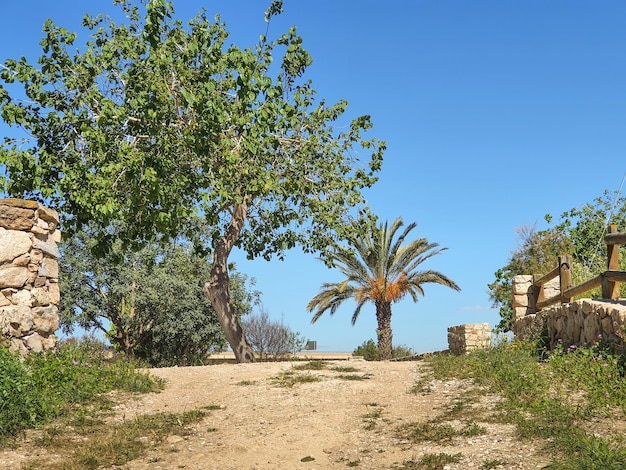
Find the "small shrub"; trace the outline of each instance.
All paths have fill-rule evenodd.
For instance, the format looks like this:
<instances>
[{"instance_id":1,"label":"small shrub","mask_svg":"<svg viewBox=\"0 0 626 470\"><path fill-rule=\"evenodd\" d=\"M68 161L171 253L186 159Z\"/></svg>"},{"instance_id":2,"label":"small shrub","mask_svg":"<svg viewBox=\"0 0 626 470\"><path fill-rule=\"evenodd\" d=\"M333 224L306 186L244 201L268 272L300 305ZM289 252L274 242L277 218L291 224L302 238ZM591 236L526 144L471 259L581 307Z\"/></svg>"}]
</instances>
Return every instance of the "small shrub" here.
<instances>
[{"instance_id":1,"label":"small shrub","mask_svg":"<svg viewBox=\"0 0 626 470\"><path fill-rule=\"evenodd\" d=\"M359 356L363 357L366 361L376 361L380 359L380 355L376 343L371 339L366 341L361 345L356 348L353 353L353 356Z\"/></svg>"},{"instance_id":2,"label":"small shrub","mask_svg":"<svg viewBox=\"0 0 626 470\"><path fill-rule=\"evenodd\" d=\"M94 401L99 395L115 389L132 392L144 392L155 391L163 387L163 382L143 373L138 373L133 363L125 358L109 360L103 343L93 338L86 338L80 341L68 341L59 345L58 349L37 354L31 353L23 361L5 348L0 348L0 439L13 434L18 430L32 427L54 417L69 413L74 405Z\"/></svg>"},{"instance_id":3,"label":"small shrub","mask_svg":"<svg viewBox=\"0 0 626 470\"><path fill-rule=\"evenodd\" d=\"M352 354L354 356L360 356L369 361L376 361L380 360L380 355L376 343L371 339L366 341L355 349ZM393 347L392 352L392 358L403 358L413 356L414 354L413 350L406 346L401 345Z\"/></svg>"}]
</instances>

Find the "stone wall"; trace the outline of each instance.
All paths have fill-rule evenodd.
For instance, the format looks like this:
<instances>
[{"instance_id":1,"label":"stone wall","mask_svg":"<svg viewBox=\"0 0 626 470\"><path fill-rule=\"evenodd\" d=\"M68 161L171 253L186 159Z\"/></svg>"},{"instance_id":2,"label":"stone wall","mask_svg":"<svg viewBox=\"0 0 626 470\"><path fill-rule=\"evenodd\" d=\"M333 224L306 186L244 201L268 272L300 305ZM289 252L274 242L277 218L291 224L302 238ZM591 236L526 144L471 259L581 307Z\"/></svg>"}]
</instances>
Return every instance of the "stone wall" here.
<instances>
[{"instance_id":1,"label":"stone wall","mask_svg":"<svg viewBox=\"0 0 626 470\"><path fill-rule=\"evenodd\" d=\"M491 331L489 322L480 324L466 324L454 326L448 328L448 343L450 352L456 355L462 355L471 350L490 347L491 341Z\"/></svg>"},{"instance_id":2,"label":"stone wall","mask_svg":"<svg viewBox=\"0 0 626 470\"><path fill-rule=\"evenodd\" d=\"M61 241L58 213L35 202L17 199L0 199L0 326L1 340L9 345L12 349L24 354L31 350L38 352L56 347L57 339L54 333L59 327L58 305L60 301L58 260L59 252L57 244Z\"/></svg>"},{"instance_id":3,"label":"stone wall","mask_svg":"<svg viewBox=\"0 0 626 470\"><path fill-rule=\"evenodd\" d=\"M554 305L538 312L534 307L534 293L532 289L532 276L516 276L513 281L513 298L514 316L513 331L516 338L527 339L542 333L548 341L547 347L554 348L557 344L572 345L591 345L601 341L611 344L618 350L624 350L624 333L626 329L626 300L600 300L582 299L567 303ZM558 282L558 277L548 293L544 296L548 298L559 293Z\"/></svg>"},{"instance_id":4,"label":"stone wall","mask_svg":"<svg viewBox=\"0 0 626 470\"><path fill-rule=\"evenodd\" d=\"M593 345L600 341L613 345L617 351L624 351L624 333L626 329L626 300L601 300L581 299L574 302L552 306L535 314L530 314L516 321L514 331L516 337L523 339L543 332L548 342L548 347L553 348L559 344L568 345Z\"/></svg>"}]
</instances>

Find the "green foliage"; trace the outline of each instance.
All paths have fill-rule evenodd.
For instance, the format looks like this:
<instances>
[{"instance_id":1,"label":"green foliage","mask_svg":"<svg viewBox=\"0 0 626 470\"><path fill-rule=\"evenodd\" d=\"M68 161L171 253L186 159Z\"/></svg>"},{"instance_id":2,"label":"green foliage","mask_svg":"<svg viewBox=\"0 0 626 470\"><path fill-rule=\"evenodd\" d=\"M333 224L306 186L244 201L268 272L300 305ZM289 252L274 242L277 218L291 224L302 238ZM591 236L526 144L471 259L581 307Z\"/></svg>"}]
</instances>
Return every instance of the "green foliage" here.
<instances>
[{"instance_id":1,"label":"green foliage","mask_svg":"<svg viewBox=\"0 0 626 470\"><path fill-rule=\"evenodd\" d=\"M559 385L559 392L566 396L572 393L583 393L588 403L592 403L595 409L619 407L626 411L624 400L626 396L626 357L615 354L599 345L591 347L578 347L573 345L554 351L550 358L551 369Z\"/></svg>"},{"instance_id":2,"label":"green foliage","mask_svg":"<svg viewBox=\"0 0 626 470\"><path fill-rule=\"evenodd\" d=\"M556 469L618 469L626 465L626 450L620 435L599 434L588 431L592 421L610 416L622 421L624 417L623 403L626 399L626 392L622 358L608 354L598 348L585 349L569 348L553 354L543 363L538 362L536 345L516 342L511 344L503 343L492 349L473 352L465 356L436 355L429 359L436 378L455 377L472 379L505 399L501 406L504 420L515 423L519 436L523 438L544 439L556 461L547 468Z\"/></svg>"},{"instance_id":3,"label":"green foliage","mask_svg":"<svg viewBox=\"0 0 626 470\"><path fill-rule=\"evenodd\" d=\"M352 354L354 356L359 356L363 357L366 361L375 361L380 360L380 357L377 345L372 339L369 339L355 349Z\"/></svg>"},{"instance_id":4,"label":"green foliage","mask_svg":"<svg viewBox=\"0 0 626 470\"><path fill-rule=\"evenodd\" d=\"M207 353L225 347L225 338L210 302L203 293L203 285L210 277L211 265L205 257L193 253L190 246L172 244L162 247L149 245L136 252L124 251L121 243L116 243L105 257L94 256L95 241L90 232L81 232L61 245L60 269L61 305L60 311L63 329L70 333L76 325L86 329L97 329L105 335L117 349L142 359L154 366L188 365L201 363ZM246 276L233 270L230 280L232 305L238 315L244 315L251 311L253 304L257 302L259 294L250 288L252 283Z\"/></svg>"},{"instance_id":5,"label":"green foliage","mask_svg":"<svg viewBox=\"0 0 626 470\"><path fill-rule=\"evenodd\" d=\"M138 373L132 362L124 359L111 360L106 358L104 344L92 338L87 338L81 341L69 341L61 344L57 350L38 354L29 354L24 362L5 348L0 349L0 438L16 434L18 430L34 426L53 417L65 414L70 410L71 405L90 402L98 395L116 389L134 392L144 392L157 390L162 384L146 374Z\"/></svg>"},{"instance_id":6,"label":"green foliage","mask_svg":"<svg viewBox=\"0 0 626 470\"><path fill-rule=\"evenodd\" d=\"M318 99L311 82L303 77L312 61L294 27L273 40L263 34L258 44L244 48L229 44L227 27L218 17L212 22L203 10L189 21L177 20L172 2L143 2L126 0L117 2L127 19L116 24L106 15L86 16L82 25L90 36L86 44L74 45L77 35L49 21L43 26L42 54L34 65L23 59L8 59L0 72L0 114L6 123L26 130L26 142L6 139L0 151L0 161L8 173L4 187L12 195L45 198L65 214L64 227L68 236L90 219L103 229L96 234L101 247L115 239L105 230L117 222L115 237L135 245L152 236L175 237L184 231L189 239L197 234L193 218L200 213L210 232L202 245L217 242L236 205L246 205L245 229L237 235L238 243L252 256L279 253L301 241L307 248L323 250L346 209L363 201L359 190L372 185L381 166L384 143L362 137L372 126L369 116L361 116L348 123L339 121L348 106L344 100L334 104ZM273 2L265 14L267 22L282 11L281 2Z\"/></svg>"},{"instance_id":7,"label":"green foliage","mask_svg":"<svg viewBox=\"0 0 626 470\"><path fill-rule=\"evenodd\" d=\"M0 70L0 115L7 124L24 130L25 140L6 138L0 147L0 170L4 191L14 196L44 200L62 213L65 235L69 238L91 220L95 223L96 248L102 253L110 250L116 239L136 250L152 239L163 241L183 236L200 249L213 250L213 274L207 292L238 360L253 359L228 296L228 258L235 245L252 257L269 259L299 244L306 252L326 252L351 229L344 223L353 208L366 204L360 191L375 184L386 144L366 135L373 125L368 115L342 122L347 102L328 103L317 97L311 81L303 77L312 60L294 26L274 40L263 34L258 44L245 48L227 44L228 31L218 15L212 22L203 10L188 22L176 19L172 2L115 1L127 20L116 24L107 15L85 16L83 23L90 37L84 45L73 45L77 35L49 21L43 26L42 53L34 66L25 59L8 59ZM282 11L282 2L273 1L266 13L266 22Z\"/></svg>"},{"instance_id":8,"label":"green foliage","mask_svg":"<svg viewBox=\"0 0 626 470\"><path fill-rule=\"evenodd\" d=\"M517 248L513 251L507 264L496 271L494 281L488 285L492 305L500 309L501 320L496 329L503 332L510 331L512 327L512 281L514 276L524 274L544 275L558 265L558 256L568 254L573 256L572 279L574 285L579 284L606 270L606 246L603 239L609 223L616 224L619 231L626 231L626 198L620 197L618 193L605 192L603 196L597 198L579 208L574 208L561 214L558 223L538 232L535 226L525 226L516 229L518 239ZM620 269L626 270L626 247L620 247ZM599 290L583 295L589 298L600 294ZM554 219L548 213L544 218L550 225ZM622 294L626 296L626 284L622 284Z\"/></svg>"},{"instance_id":9,"label":"green foliage","mask_svg":"<svg viewBox=\"0 0 626 470\"><path fill-rule=\"evenodd\" d=\"M377 361L381 359L378 347L373 339L369 339L356 348L351 355L356 356L360 356L369 361ZM414 355L412 348L402 345L392 347L392 359L409 357Z\"/></svg>"}]
</instances>

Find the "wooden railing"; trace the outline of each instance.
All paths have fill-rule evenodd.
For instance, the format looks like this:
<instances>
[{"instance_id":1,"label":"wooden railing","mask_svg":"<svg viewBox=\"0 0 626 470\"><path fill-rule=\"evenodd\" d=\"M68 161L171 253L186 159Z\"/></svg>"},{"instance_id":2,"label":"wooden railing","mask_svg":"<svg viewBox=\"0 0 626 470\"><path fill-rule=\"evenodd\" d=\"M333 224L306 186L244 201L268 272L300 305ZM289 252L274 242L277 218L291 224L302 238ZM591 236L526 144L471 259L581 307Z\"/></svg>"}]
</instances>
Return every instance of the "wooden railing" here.
<instances>
[{"instance_id":1,"label":"wooden railing","mask_svg":"<svg viewBox=\"0 0 626 470\"><path fill-rule=\"evenodd\" d=\"M617 299L620 295L620 283L626 282L626 271L619 271L619 245L626 245L626 233L618 233L616 225L610 225L605 240L607 247L607 270L595 277L576 286L572 286L571 268L573 263L573 258L569 255L559 256L558 261L558 266L548 273L539 278L534 280L535 305L538 311L555 303L569 303L572 298L602 286L602 299ZM550 281L559 276L560 286L560 294L549 298L544 298L544 286Z\"/></svg>"}]
</instances>

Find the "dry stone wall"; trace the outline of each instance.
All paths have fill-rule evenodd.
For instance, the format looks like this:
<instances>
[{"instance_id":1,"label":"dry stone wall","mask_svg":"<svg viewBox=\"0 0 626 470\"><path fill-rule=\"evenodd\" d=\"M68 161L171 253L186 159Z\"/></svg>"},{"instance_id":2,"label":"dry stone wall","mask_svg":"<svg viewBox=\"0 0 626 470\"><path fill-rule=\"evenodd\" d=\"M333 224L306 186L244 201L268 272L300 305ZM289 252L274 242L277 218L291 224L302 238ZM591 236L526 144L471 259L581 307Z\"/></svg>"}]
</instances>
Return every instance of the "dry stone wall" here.
<instances>
[{"instance_id":1,"label":"dry stone wall","mask_svg":"<svg viewBox=\"0 0 626 470\"><path fill-rule=\"evenodd\" d=\"M482 348L489 348L491 341L491 332L489 323L482 323L480 324L466 324L454 326L448 328L448 340L449 350L452 354L459 355L465 354L469 351Z\"/></svg>"},{"instance_id":2,"label":"dry stone wall","mask_svg":"<svg viewBox=\"0 0 626 470\"><path fill-rule=\"evenodd\" d=\"M541 333L545 335L548 341L548 347L553 348L559 344L570 345L593 345L600 341L613 345L616 350L620 351L624 350L624 334L626 330L626 299L614 300L602 300L582 299L567 303L554 305L538 312L534 307L534 294L532 290L532 276L516 276L513 281L513 297L514 317L513 330L516 337L522 339L529 338ZM558 278L556 284L552 286L552 291L545 297L550 297L559 293Z\"/></svg>"},{"instance_id":3,"label":"dry stone wall","mask_svg":"<svg viewBox=\"0 0 626 470\"><path fill-rule=\"evenodd\" d=\"M57 343L55 332L59 327L58 307L60 302L58 255L59 256L58 244L61 240L58 213L33 201L9 198L0 200L0 326L1 340L9 344L10 348L24 354L31 350L37 352L55 347Z\"/></svg>"}]
</instances>

